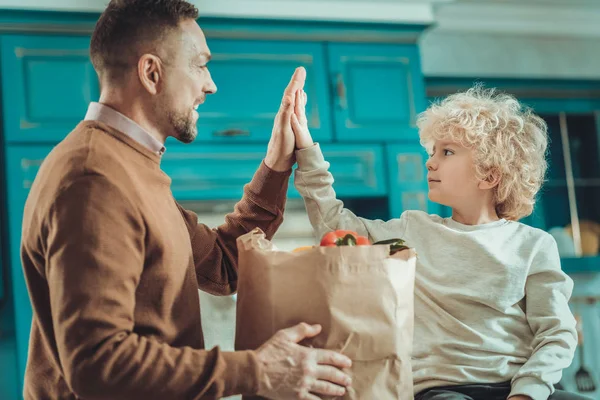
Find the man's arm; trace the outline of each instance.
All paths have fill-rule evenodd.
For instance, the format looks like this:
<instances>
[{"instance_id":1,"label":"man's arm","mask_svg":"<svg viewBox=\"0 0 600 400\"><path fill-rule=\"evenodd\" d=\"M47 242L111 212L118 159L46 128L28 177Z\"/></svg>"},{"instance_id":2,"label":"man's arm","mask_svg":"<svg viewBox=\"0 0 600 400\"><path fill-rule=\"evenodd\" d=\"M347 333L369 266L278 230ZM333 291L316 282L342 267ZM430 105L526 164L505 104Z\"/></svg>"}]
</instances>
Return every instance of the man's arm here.
<instances>
[{"instance_id":1,"label":"man's arm","mask_svg":"<svg viewBox=\"0 0 600 400\"><path fill-rule=\"evenodd\" d=\"M283 213L291 168L295 162L294 152L296 143L291 124L291 118L294 112L296 93L303 88L307 72L301 67L296 69L283 94L281 105L275 119L271 137L268 145L266 157L251 181L244 189L244 196L237 204L233 213L226 216L225 224L213 230L198 222L194 213L182 209L191 237L199 288L213 294L224 295L233 293L237 287L237 246L236 241L238 237L258 227L264 231L268 239L272 238L283 219Z\"/></svg>"},{"instance_id":2,"label":"man's arm","mask_svg":"<svg viewBox=\"0 0 600 400\"><path fill-rule=\"evenodd\" d=\"M187 224L191 239L197 280L199 288L214 295L226 295L235 292L237 288L237 263L238 255L236 239L240 236L251 231L257 227L264 231L268 239L271 239L282 222L289 179L291 171L279 172L271 169L263 162L255 174L251 182L245 186L243 198L236 204L234 211L226 216L224 224L214 229L210 228L199 222L195 213L181 209Z\"/></svg>"},{"instance_id":3,"label":"man's arm","mask_svg":"<svg viewBox=\"0 0 600 400\"><path fill-rule=\"evenodd\" d=\"M46 277L48 281L52 319L61 367L68 385L78 397L89 399L117 399L216 398L238 393L256 393L261 370L254 352L225 353L215 349L210 351L198 350L189 347L175 348L157 340L134 333L134 317L136 289L143 271L144 259L144 223L136 208L117 187L102 176L85 176L75 181L63 190L57 199L49 215L48 228Z\"/></svg>"}]
</instances>

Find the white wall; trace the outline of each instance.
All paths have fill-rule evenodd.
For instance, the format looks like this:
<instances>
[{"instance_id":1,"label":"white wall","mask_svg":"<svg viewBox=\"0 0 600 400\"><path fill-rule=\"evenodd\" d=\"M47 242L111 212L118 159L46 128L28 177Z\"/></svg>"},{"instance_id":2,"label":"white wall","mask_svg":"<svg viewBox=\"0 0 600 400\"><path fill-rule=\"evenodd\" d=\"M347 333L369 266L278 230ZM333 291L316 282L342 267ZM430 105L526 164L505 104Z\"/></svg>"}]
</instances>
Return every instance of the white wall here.
<instances>
[{"instance_id":1,"label":"white wall","mask_svg":"<svg viewBox=\"0 0 600 400\"><path fill-rule=\"evenodd\" d=\"M375 22L392 23L423 23L427 24L433 22L433 13L431 4L452 0L357 0L353 1L345 0L199 0L187 0L197 6L203 16L259 18L296 19ZM0 0L0 8L67 11L102 11L109 0Z\"/></svg>"},{"instance_id":2,"label":"white wall","mask_svg":"<svg viewBox=\"0 0 600 400\"><path fill-rule=\"evenodd\" d=\"M420 47L425 76L472 77L511 77L534 78L600 79L600 0L458 0L454 3L439 5L435 10L436 25L421 36Z\"/></svg>"},{"instance_id":3,"label":"white wall","mask_svg":"<svg viewBox=\"0 0 600 400\"><path fill-rule=\"evenodd\" d=\"M588 79L600 79L600 38L592 37L565 37L500 34L488 33L456 32L440 30L432 30L421 37L420 48L422 59L422 68L426 77L475 77L524 78Z\"/></svg>"}]
</instances>

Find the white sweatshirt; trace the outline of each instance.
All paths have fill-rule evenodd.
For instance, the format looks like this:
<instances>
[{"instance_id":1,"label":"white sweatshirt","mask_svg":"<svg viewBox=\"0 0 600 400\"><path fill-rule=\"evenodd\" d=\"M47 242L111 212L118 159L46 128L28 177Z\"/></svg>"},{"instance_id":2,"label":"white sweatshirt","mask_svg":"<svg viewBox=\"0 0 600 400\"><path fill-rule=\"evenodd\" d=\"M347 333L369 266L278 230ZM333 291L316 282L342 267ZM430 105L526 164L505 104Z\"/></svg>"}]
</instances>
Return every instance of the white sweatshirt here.
<instances>
[{"instance_id":1,"label":"white sweatshirt","mask_svg":"<svg viewBox=\"0 0 600 400\"><path fill-rule=\"evenodd\" d=\"M553 391L553 384L560 380L563 371L572 361L577 341L574 319L568 305L574 282L561 271L559 254L554 239L546 232L517 222L502 220L482 225L470 226L419 211L405 211L400 218L387 221L362 219L343 207L332 188L333 180L318 144L296 152L298 167L295 174L295 186L304 199L310 220L317 238L334 229L351 229L376 241L400 237L418 252L415 288L415 326L412 362L415 393L437 386L512 381L511 395L526 395L536 400L546 400Z\"/></svg>"}]
</instances>

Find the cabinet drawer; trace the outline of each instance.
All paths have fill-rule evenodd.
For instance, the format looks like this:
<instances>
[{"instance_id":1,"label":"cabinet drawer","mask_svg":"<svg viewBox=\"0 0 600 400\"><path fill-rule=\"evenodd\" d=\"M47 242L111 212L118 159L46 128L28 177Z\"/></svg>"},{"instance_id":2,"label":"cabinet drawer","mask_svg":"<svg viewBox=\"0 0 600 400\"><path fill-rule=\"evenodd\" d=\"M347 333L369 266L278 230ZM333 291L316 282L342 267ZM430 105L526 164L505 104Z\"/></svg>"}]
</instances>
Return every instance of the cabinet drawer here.
<instances>
[{"instance_id":1,"label":"cabinet drawer","mask_svg":"<svg viewBox=\"0 0 600 400\"><path fill-rule=\"evenodd\" d=\"M208 96L206 101L199 109L198 129L199 133L198 141L211 142L269 142L275 116L280 106L283 93L296 67L304 66L307 72L305 90L308 96L307 115L309 126L315 140L326 141L331 140L331 127L329 115L329 105L323 44L317 43L229 40L209 39L208 43L212 54L209 69L218 89L216 94Z\"/></svg>"},{"instance_id":2,"label":"cabinet drawer","mask_svg":"<svg viewBox=\"0 0 600 400\"><path fill-rule=\"evenodd\" d=\"M266 152L266 146L261 145L239 146L223 146L211 145L200 148L193 146L179 146L171 145L163 157L162 168L172 179L172 190L177 200L240 199L243 193L243 186L251 180ZM334 187L339 197L360 197L383 196L387 193L381 147L377 145L332 145L323 145L325 156L331 164L331 171L335 179ZM292 175L287 196L294 198L300 197L293 185Z\"/></svg>"}]
</instances>

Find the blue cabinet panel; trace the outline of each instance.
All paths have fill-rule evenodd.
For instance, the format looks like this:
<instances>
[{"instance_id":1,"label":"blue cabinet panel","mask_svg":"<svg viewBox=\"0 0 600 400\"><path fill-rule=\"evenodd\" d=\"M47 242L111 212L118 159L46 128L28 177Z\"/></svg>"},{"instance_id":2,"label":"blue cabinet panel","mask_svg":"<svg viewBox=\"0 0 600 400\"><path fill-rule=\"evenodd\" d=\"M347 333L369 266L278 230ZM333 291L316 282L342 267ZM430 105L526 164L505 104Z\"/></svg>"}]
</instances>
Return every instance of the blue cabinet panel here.
<instances>
[{"instance_id":1,"label":"blue cabinet panel","mask_svg":"<svg viewBox=\"0 0 600 400\"><path fill-rule=\"evenodd\" d=\"M171 188L177 200L235 199L241 197L243 186L250 181L265 155L267 147L263 145L247 146L203 146L199 148L190 145L186 146L171 145L163 156L161 167L172 180Z\"/></svg>"},{"instance_id":2,"label":"blue cabinet panel","mask_svg":"<svg viewBox=\"0 0 600 400\"><path fill-rule=\"evenodd\" d=\"M427 171L425 165L428 156L424 148L417 144L399 144L387 146L387 164L390 175L390 212L392 218L398 218L404 210L421 210L430 213L440 214L443 211L441 206L430 201L428 197Z\"/></svg>"},{"instance_id":3,"label":"blue cabinet panel","mask_svg":"<svg viewBox=\"0 0 600 400\"><path fill-rule=\"evenodd\" d=\"M4 108L3 119L6 142L37 142L56 143L72 130L76 124L84 118L89 102L99 98L99 89L97 76L89 59L89 37L36 36L5 36L1 37L2 51L2 92Z\"/></svg>"},{"instance_id":4,"label":"blue cabinet panel","mask_svg":"<svg viewBox=\"0 0 600 400\"><path fill-rule=\"evenodd\" d=\"M7 400L15 400L22 397L17 395L18 387L16 361L14 336L8 336L5 334L0 336L0 399Z\"/></svg>"},{"instance_id":5,"label":"blue cabinet panel","mask_svg":"<svg viewBox=\"0 0 600 400\"><path fill-rule=\"evenodd\" d=\"M317 43L225 40L208 40L212 55L209 69L219 91L216 95L207 97L206 103L200 106L198 123L199 135L198 140L214 142L268 141L270 137L274 118L279 108L283 92L297 66L304 66L307 71L305 90L308 96L307 115L310 128L315 140L326 141L331 140L331 128L329 112L329 101L326 80L326 69L323 44Z\"/></svg>"},{"instance_id":6,"label":"blue cabinet panel","mask_svg":"<svg viewBox=\"0 0 600 400\"><path fill-rule=\"evenodd\" d=\"M0 297L1 301L0 304L3 304L6 300L5 296L9 295L4 291L5 281L6 278L4 276L6 268L4 264L5 258L2 246L2 235L0 234ZM0 215L0 233L2 229L3 223L2 219ZM0 317L0 330L2 325L1 322L2 319ZM0 172L1 174L1 167Z\"/></svg>"},{"instance_id":7,"label":"blue cabinet panel","mask_svg":"<svg viewBox=\"0 0 600 400\"><path fill-rule=\"evenodd\" d=\"M330 171L334 177L335 181L333 186L338 197L346 197L351 198L383 196L388 194L385 170L385 163L382 146L370 144L361 145L341 144L321 144L325 159L330 163Z\"/></svg>"},{"instance_id":8,"label":"blue cabinet panel","mask_svg":"<svg viewBox=\"0 0 600 400\"><path fill-rule=\"evenodd\" d=\"M32 315L32 310L20 260L20 248L23 208L31 186L43 160L51 150L53 146L39 146L27 145L25 146L9 146L6 152L7 159L6 164L9 174L7 174L7 185L9 197L8 209L9 213L10 245L10 277L12 281L13 296L15 313L15 326L17 353L17 367L19 382L23 382L25 368L26 364Z\"/></svg>"},{"instance_id":9,"label":"blue cabinet panel","mask_svg":"<svg viewBox=\"0 0 600 400\"><path fill-rule=\"evenodd\" d=\"M170 146L163 157L162 168L172 179L172 190L177 200L232 199L241 198L243 191L243 185L249 182L266 154L265 145L251 145L249 146L205 146L198 148L191 146ZM337 145L323 145L324 153L331 165L331 171L336 179L334 187L340 197L357 197L382 196L387 194L383 159L381 145ZM300 197L293 185L293 177L291 177L288 197Z\"/></svg>"},{"instance_id":10,"label":"blue cabinet panel","mask_svg":"<svg viewBox=\"0 0 600 400\"><path fill-rule=\"evenodd\" d=\"M425 93L417 47L412 45L358 44L330 44L328 48L334 96L335 130L337 139L347 141L417 141L416 116L425 109Z\"/></svg>"}]
</instances>

